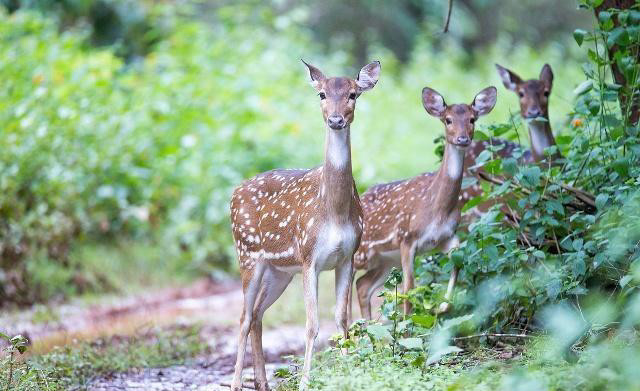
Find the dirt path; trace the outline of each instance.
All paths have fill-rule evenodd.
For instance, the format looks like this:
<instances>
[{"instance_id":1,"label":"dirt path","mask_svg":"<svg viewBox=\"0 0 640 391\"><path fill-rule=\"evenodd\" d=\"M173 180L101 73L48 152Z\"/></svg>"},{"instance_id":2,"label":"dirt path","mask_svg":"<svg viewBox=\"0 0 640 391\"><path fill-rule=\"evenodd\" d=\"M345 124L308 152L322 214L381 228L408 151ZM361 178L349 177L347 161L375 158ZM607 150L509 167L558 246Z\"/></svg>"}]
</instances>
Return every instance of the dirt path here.
<instances>
[{"instance_id":1,"label":"dirt path","mask_svg":"<svg viewBox=\"0 0 640 391\"><path fill-rule=\"evenodd\" d=\"M43 309L35 309L12 314L4 314L0 318L0 330L6 330L11 334L22 334L29 337L33 344L31 351L38 353L46 352L54 346L65 344L77 339L89 340L112 335L133 335L147 327L202 324L202 336L210 345L212 354L197 358L184 365L165 368L141 369L97 379L89 389L93 391L152 390L217 390L228 389L232 374L236 351L237 326L242 302L242 295L239 284L234 281L215 283L203 280L188 287L167 289L123 298L115 298L92 304L73 302L53 308L46 308L53 316L45 322L37 322L37 312ZM303 337L305 328L301 325L265 326L263 342L270 380L275 369L288 364L284 356L299 355L304 351ZM333 323L324 320L321 325L317 348L323 348L331 334L336 332ZM245 379L252 379L252 362L249 348L245 361Z\"/></svg>"}]
</instances>

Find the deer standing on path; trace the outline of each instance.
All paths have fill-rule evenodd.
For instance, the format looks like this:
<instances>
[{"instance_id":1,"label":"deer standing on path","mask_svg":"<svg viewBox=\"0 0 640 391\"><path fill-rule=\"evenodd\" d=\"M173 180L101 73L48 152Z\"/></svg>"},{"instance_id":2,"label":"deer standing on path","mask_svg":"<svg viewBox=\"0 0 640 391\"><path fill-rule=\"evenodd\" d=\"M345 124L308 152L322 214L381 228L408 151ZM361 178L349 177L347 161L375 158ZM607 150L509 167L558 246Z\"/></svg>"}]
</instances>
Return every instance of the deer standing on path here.
<instances>
[{"instance_id":1,"label":"deer standing on path","mask_svg":"<svg viewBox=\"0 0 640 391\"><path fill-rule=\"evenodd\" d=\"M357 291L362 316L371 320L371 298L374 291L381 286L392 267L401 265L403 272L403 292L407 293L414 286L413 267L415 255L434 249L447 252L458 246L459 242L455 232L461 216L461 205L458 201L464 169L465 150L471 145L476 119L492 110L496 102L497 92L495 87L487 87L477 94L470 105L462 104L447 105L441 95L426 86L421 93L424 107L429 114L440 119L445 127L445 153L440 169L435 173L426 173L410 179L377 185L369 189L361 198L365 219L362 240L354 258L356 268L368 270L356 281ZM450 300L459 270L454 266L445 297ZM443 312L449 309L448 301L438 309ZM410 311L410 304L405 301L404 310L406 314Z\"/></svg>"},{"instance_id":2,"label":"deer standing on path","mask_svg":"<svg viewBox=\"0 0 640 391\"><path fill-rule=\"evenodd\" d=\"M305 390L308 385L312 353L319 326L317 313L318 275L320 271L335 269L336 322L343 335L348 339L347 307L353 276L353 255L359 245L363 222L362 209L352 174L350 139L350 125L353 120L356 101L361 93L374 87L379 77L380 63L376 61L362 67L356 80L342 77L326 78L320 70L306 63L312 86L318 91L324 121L326 125L325 157L323 166L307 170L275 170L263 173L246 181L234 191L231 200L232 230L242 278L244 299L232 391L240 390L242 386L242 373L247 337L251 333L256 390L268 390L262 342L262 318L265 310L277 300L290 282L295 273L302 272L306 316L306 337L304 363L300 389Z\"/></svg>"},{"instance_id":3,"label":"deer standing on path","mask_svg":"<svg viewBox=\"0 0 640 391\"><path fill-rule=\"evenodd\" d=\"M538 79L532 79L524 81L515 73L497 64L496 68L503 83L507 89L516 93L519 97L520 113L522 118L527 121L531 150L526 150L520 144L497 138L492 138L487 141L473 141L465 158L466 176L477 176L477 170L468 168L475 165L475 158L490 145L503 145L504 147L495 153L501 158L511 157L516 149L524 151L520 163L533 163L542 161L547 157L543 154L546 148L557 145L552 132L549 119L549 98L551 91L554 77L551 67L547 64L543 65ZM460 199L463 204L482 193L482 188L478 184L463 190ZM549 157L552 161L562 157L559 151Z\"/></svg>"}]
</instances>

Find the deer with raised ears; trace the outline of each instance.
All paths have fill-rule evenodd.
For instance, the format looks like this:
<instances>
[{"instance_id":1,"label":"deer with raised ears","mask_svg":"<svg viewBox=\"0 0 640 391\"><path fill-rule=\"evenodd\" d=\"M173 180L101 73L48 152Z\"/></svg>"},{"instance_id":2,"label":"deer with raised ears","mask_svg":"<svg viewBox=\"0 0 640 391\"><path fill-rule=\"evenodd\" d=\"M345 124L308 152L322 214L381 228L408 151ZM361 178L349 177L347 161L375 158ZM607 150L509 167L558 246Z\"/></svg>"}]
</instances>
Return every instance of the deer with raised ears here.
<instances>
[{"instance_id":1,"label":"deer with raised ears","mask_svg":"<svg viewBox=\"0 0 640 391\"><path fill-rule=\"evenodd\" d=\"M470 170L469 167L474 167L476 157L490 145L504 145L496 154L501 158L511 157L516 149L522 150L523 154L520 163L533 163L543 161L546 157L544 153L546 148L557 145L552 132L549 119L549 100L554 78L551 67L547 64L543 65L538 79L532 79L524 81L514 72L496 64L497 71L504 85L508 90L513 91L518 95L521 116L528 124L531 150L526 150L520 144L499 138L493 138L489 140L473 142L465 158L465 164L468 176L473 176L477 174L476 169ZM463 190L460 196L461 203L465 203L482 193L482 188L477 184L469 188ZM563 157L558 150L549 158L553 161ZM478 208L478 213L488 205L484 204Z\"/></svg>"},{"instance_id":2,"label":"deer with raised ears","mask_svg":"<svg viewBox=\"0 0 640 391\"><path fill-rule=\"evenodd\" d=\"M415 255L435 249L446 252L458 246L459 241L455 233L461 217L461 205L458 201L463 176L465 151L471 144L477 118L490 112L496 103L497 93L495 86L486 88L476 95L472 103L447 105L443 97L432 89L425 87L422 92L422 100L424 107L429 114L440 119L445 127L445 150L442 164L436 173L425 173L413 178L374 186L361 196L365 220L362 239L354 260L357 269L365 269L366 273L358 279L356 284L361 313L366 319L371 319L371 297L375 290L382 285L391 268L400 265L403 271L403 292L407 293L414 286L413 265ZM450 300L459 270L454 266L445 297ZM449 305L447 301L438 309L442 312L448 311ZM405 301L404 310L407 314L412 307Z\"/></svg>"},{"instance_id":3,"label":"deer with raised ears","mask_svg":"<svg viewBox=\"0 0 640 391\"><path fill-rule=\"evenodd\" d=\"M306 314L305 356L300 390L307 389L313 348L318 331L317 299L319 271L335 269L335 289L337 301L335 315L337 327L348 338L347 310L353 270L353 255L360 243L363 221L361 205L352 174L350 139L350 126L353 120L356 102L361 93L374 87L379 77L380 63L376 61L364 66L355 80L343 77L327 78L318 68L305 63L313 87L317 90L326 127L324 165L313 169L277 170L266 172L246 181L234 191L231 200L231 212L232 230L242 278L244 299L232 391L242 388L242 374L247 337L251 334L256 390L268 390L262 342L262 318L265 310L277 300L290 282L295 273L302 272L303 292Z\"/></svg>"}]
</instances>

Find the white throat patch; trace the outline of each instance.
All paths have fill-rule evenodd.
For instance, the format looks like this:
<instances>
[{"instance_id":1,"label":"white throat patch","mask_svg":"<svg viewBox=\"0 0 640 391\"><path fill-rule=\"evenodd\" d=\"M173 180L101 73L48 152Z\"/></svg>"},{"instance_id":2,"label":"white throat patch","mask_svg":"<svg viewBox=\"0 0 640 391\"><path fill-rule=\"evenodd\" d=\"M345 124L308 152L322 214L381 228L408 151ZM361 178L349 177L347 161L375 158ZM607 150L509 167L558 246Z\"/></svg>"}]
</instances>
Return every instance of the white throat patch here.
<instances>
[{"instance_id":1,"label":"white throat patch","mask_svg":"<svg viewBox=\"0 0 640 391\"><path fill-rule=\"evenodd\" d=\"M449 144L447 144L445 153L448 155L446 171L450 178L455 179L459 178L462 174L465 153L465 149Z\"/></svg>"},{"instance_id":2,"label":"white throat patch","mask_svg":"<svg viewBox=\"0 0 640 391\"><path fill-rule=\"evenodd\" d=\"M340 130L327 129L327 138L326 142L327 154L327 158L331 165L338 169L344 168L349 159L350 149L348 142L349 130L348 127Z\"/></svg>"}]
</instances>

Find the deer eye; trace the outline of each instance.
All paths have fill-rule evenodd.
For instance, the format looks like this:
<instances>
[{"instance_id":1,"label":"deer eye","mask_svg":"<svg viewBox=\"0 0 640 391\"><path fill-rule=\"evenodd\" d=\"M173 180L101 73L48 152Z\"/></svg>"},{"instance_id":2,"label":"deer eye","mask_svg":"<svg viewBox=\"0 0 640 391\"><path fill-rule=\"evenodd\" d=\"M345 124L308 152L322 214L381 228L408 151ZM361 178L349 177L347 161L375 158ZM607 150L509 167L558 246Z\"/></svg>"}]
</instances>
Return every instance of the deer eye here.
<instances>
[{"instance_id":1,"label":"deer eye","mask_svg":"<svg viewBox=\"0 0 640 391\"><path fill-rule=\"evenodd\" d=\"M326 98L326 94L323 92L321 92L318 94L321 100L327 99Z\"/></svg>"},{"instance_id":2,"label":"deer eye","mask_svg":"<svg viewBox=\"0 0 640 391\"><path fill-rule=\"evenodd\" d=\"M447 125L453 124L452 123L452 122L451 118L447 117L446 119L445 117L445 121Z\"/></svg>"},{"instance_id":3,"label":"deer eye","mask_svg":"<svg viewBox=\"0 0 640 391\"><path fill-rule=\"evenodd\" d=\"M524 93L521 91L519 91L518 94L520 98L523 98L524 97Z\"/></svg>"},{"instance_id":4,"label":"deer eye","mask_svg":"<svg viewBox=\"0 0 640 391\"><path fill-rule=\"evenodd\" d=\"M474 124L476 120L475 118L471 118L470 121L471 124Z\"/></svg>"},{"instance_id":5,"label":"deer eye","mask_svg":"<svg viewBox=\"0 0 640 391\"><path fill-rule=\"evenodd\" d=\"M354 93L350 93L349 98L351 100L355 100L356 98L356 94Z\"/></svg>"},{"instance_id":6,"label":"deer eye","mask_svg":"<svg viewBox=\"0 0 640 391\"><path fill-rule=\"evenodd\" d=\"M549 91L544 91L543 95L546 97L549 97L549 93L550 95Z\"/></svg>"}]
</instances>

